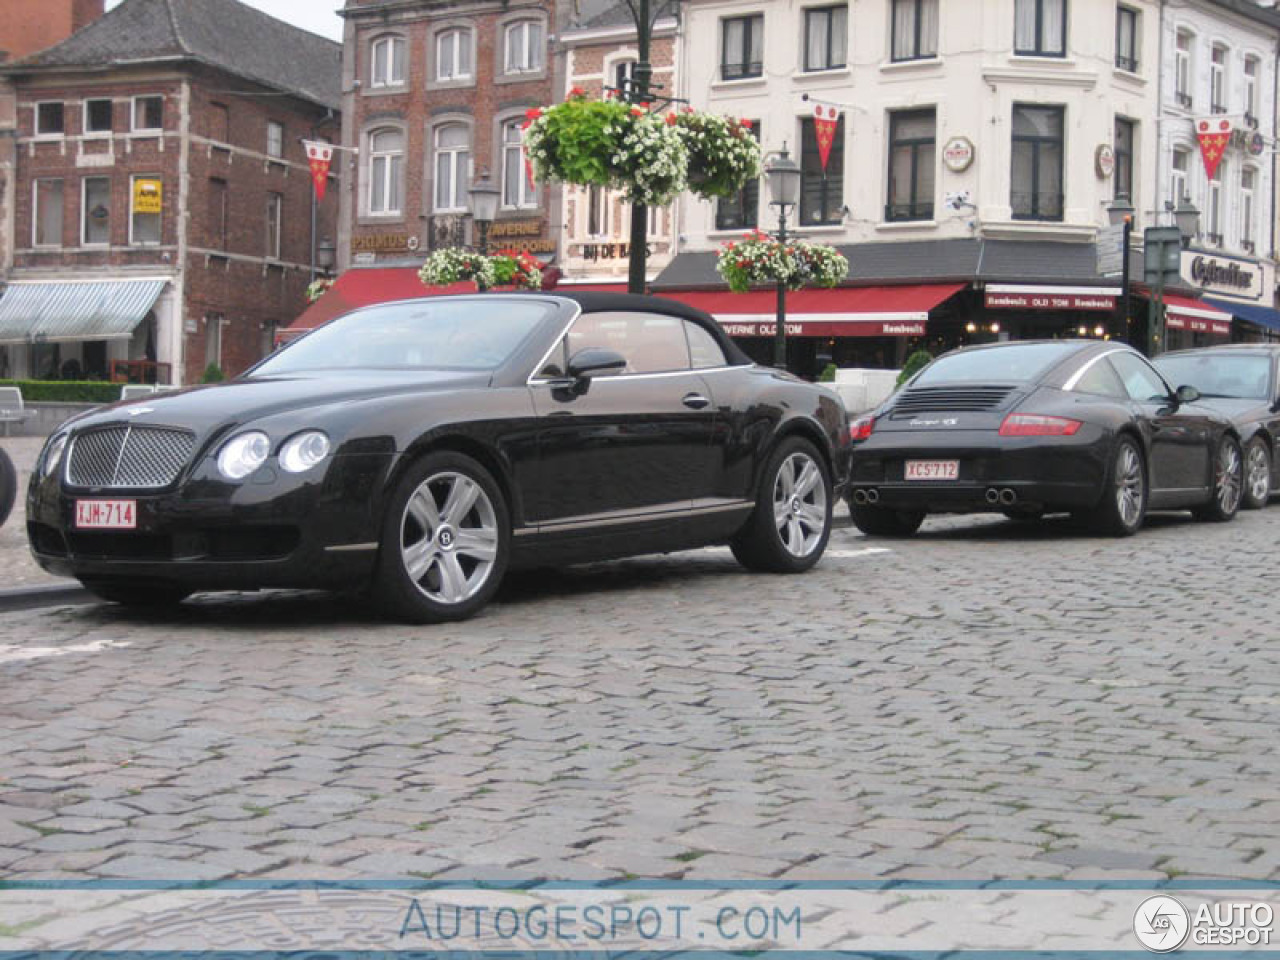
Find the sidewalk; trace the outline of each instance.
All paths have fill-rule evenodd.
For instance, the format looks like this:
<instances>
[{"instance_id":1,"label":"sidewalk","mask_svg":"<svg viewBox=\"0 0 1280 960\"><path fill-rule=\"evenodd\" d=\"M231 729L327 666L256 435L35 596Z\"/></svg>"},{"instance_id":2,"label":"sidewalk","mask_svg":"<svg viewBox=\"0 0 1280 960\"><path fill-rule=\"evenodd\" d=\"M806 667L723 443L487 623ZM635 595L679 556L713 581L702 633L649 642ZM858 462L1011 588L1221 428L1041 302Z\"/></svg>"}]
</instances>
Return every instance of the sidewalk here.
<instances>
[{"instance_id":1,"label":"sidewalk","mask_svg":"<svg viewBox=\"0 0 1280 960\"><path fill-rule=\"evenodd\" d=\"M0 437L0 444L13 461L18 473L19 483L13 511L0 531L0 590L52 584L74 584L74 581L48 575L36 565L30 554L26 532L25 513L25 496L30 473L45 441L45 437Z\"/></svg>"}]
</instances>

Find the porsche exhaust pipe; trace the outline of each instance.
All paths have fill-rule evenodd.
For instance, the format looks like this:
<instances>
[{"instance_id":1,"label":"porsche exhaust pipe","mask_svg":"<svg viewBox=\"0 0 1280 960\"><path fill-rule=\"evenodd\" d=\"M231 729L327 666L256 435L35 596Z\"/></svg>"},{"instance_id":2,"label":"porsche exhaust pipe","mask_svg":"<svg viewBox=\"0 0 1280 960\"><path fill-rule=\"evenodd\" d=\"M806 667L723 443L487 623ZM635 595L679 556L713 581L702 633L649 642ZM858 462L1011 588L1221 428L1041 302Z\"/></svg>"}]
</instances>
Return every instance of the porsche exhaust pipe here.
<instances>
[{"instance_id":1,"label":"porsche exhaust pipe","mask_svg":"<svg viewBox=\"0 0 1280 960\"><path fill-rule=\"evenodd\" d=\"M879 491L873 488L866 491L866 496L868 504L876 504L879 500Z\"/></svg>"},{"instance_id":2,"label":"porsche exhaust pipe","mask_svg":"<svg viewBox=\"0 0 1280 960\"><path fill-rule=\"evenodd\" d=\"M868 499L866 491L857 488L852 495L853 502L858 505L865 505Z\"/></svg>"},{"instance_id":3,"label":"porsche exhaust pipe","mask_svg":"<svg viewBox=\"0 0 1280 960\"><path fill-rule=\"evenodd\" d=\"M985 498L988 503L994 505L1000 502L1001 496L999 491L995 488L988 488L985 492Z\"/></svg>"},{"instance_id":4,"label":"porsche exhaust pipe","mask_svg":"<svg viewBox=\"0 0 1280 960\"><path fill-rule=\"evenodd\" d=\"M1011 488L1003 488L999 494L999 501L1001 505L1008 506L1013 505L1017 499L1016 491Z\"/></svg>"}]
</instances>

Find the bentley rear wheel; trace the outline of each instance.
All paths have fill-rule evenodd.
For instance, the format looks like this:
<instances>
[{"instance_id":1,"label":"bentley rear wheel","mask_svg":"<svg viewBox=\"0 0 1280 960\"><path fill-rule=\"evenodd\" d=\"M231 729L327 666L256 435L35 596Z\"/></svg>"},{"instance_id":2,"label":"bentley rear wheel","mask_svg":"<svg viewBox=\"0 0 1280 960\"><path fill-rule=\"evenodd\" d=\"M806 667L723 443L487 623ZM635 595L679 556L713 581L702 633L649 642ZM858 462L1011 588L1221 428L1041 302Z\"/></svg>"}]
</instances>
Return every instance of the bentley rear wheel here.
<instances>
[{"instance_id":1,"label":"bentley rear wheel","mask_svg":"<svg viewBox=\"0 0 1280 960\"><path fill-rule=\"evenodd\" d=\"M760 572L796 573L808 570L817 563L825 550L831 531L833 491L829 471L822 457L810 442L798 437L788 437L781 442L767 462L761 478L754 512L730 544L733 554L744 567Z\"/></svg>"},{"instance_id":2,"label":"bentley rear wheel","mask_svg":"<svg viewBox=\"0 0 1280 960\"><path fill-rule=\"evenodd\" d=\"M372 592L376 604L394 616L417 624L467 619L481 609L497 591L509 560L510 529L507 506L500 490L489 472L471 457L451 451L441 451L424 456L408 470L398 486L384 518L378 561Z\"/></svg>"}]
</instances>

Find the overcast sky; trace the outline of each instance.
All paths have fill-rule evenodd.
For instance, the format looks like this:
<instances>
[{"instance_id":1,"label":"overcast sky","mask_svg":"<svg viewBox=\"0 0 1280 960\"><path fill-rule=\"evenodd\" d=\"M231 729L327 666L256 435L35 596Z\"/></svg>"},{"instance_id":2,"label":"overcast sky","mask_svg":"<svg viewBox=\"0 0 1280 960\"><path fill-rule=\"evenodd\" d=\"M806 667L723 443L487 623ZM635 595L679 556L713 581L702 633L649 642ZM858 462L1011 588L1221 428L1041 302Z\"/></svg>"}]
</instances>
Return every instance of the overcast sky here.
<instances>
[{"instance_id":1,"label":"overcast sky","mask_svg":"<svg viewBox=\"0 0 1280 960\"><path fill-rule=\"evenodd\" d=\"M334 11L342 6L341 0L243 0L248 4L289 23L341 42L342 36L342 20ZM118 5L122 0L107 0L105 8L110 9Z\"/></svg>"}]
</instances>

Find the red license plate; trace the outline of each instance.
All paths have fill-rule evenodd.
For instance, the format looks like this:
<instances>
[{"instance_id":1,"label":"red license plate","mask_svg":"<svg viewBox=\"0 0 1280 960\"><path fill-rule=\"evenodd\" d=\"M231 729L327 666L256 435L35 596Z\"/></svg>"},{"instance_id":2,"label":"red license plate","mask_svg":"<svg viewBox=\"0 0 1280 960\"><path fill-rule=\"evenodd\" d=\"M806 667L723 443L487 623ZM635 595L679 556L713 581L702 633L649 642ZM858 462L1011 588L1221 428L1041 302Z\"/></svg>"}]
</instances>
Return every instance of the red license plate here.
<instances>
[{"instance_id":1,"label":"red license plate","mask_svg":"<svg viewBox=\"0 0 1280 960\"><path fill-rule=\"evenodd\" d=\"M136 500L77 500L76 505L75 526L79 529L95 529L128 530L136 529L137 523Z\"/></svg>"},{"instance_id":2,"label":"red license plate","mask_svg":"<svg viewBox=\"0 0 1280 960\"><path fill-rule=\"evenodd\" d=\"M919 460L919 461L905 461L904 478L909 481L923 480L928 481L946 481L958 479L959 460Z\"/></svg>"}]
</instances>

